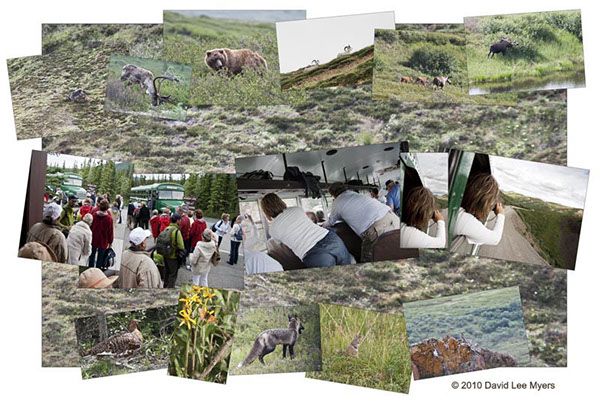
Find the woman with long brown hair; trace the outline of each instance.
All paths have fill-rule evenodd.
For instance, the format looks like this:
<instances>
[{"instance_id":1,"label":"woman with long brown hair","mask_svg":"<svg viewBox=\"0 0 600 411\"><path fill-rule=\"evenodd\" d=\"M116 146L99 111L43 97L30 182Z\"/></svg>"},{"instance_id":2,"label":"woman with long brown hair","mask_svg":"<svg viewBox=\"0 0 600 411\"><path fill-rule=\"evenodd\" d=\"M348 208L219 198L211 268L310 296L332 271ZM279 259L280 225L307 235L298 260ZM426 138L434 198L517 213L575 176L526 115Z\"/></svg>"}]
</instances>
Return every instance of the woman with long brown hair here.
<instances>
[{"instance_id":1,"label":"woman with long brown hair","mask_svg":"<svg viewBox=\"0 0 600 411\"><path fill-rule=\"evenodd\" d=\"M436 205L436 200L431 190L425 187L415 187L408 192L404 201L402 211L402 220L400 228L400 240L401 248L444 248L446 241L446 229L444 220ZM431 218L435 221L437 228L435 238L426 233Z\"/></svg>"},{"instance_id":2,"label":"woman with long brown hair","mask_svg":"<svg viewBox=\"0 0 600 411\"><path fill-rule=\"evenodd\" d=\"M491 174L479 173L469 177L458 214L453 235L453 240L459 236L464 236L469 244L488 245L497 245L500 241L502 237L504 222L504 213L502 205L499 201L499 195L500 191L498 183ZM496 220L492 229L486 228L486 219L491 211L494 211L496 215Z\"/></svg>"}]
</instances>

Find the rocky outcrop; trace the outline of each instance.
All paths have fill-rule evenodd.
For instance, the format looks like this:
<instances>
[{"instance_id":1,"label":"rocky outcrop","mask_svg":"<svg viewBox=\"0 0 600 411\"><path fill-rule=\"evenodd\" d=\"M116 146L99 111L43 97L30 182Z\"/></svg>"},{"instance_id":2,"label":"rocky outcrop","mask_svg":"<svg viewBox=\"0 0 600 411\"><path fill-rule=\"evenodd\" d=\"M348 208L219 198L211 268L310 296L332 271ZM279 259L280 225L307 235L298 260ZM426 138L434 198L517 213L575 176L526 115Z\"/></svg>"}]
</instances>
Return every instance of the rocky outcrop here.
<instances>
[{"instance_id":1,"label":"rocky outcrop","mask_svg":"<svg viewBox=\"0 0 600 411\"><path fill-rule=\"evenodd\" d=\"M516 366L516 361L509 355L503 354L480 348L471 341L462 336L458 339L447 335L442 339L430 338L410 346L413 374L415 380L426 378L455 374L492 368Z\"/></svg>"}]
</instances>

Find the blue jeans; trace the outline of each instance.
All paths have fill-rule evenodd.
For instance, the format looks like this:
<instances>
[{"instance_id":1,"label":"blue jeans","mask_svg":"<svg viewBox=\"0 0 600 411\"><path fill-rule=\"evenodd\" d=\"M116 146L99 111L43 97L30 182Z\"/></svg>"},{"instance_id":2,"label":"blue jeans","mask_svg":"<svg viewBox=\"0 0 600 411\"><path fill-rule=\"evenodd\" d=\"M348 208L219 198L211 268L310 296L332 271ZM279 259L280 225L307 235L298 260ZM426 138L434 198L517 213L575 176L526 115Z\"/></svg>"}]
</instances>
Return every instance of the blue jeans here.
<instances>
[{"instance_id":1,"label":"blue jeans","mask_svg":"<svg viewBox=\"0 0 600 411\"><path fill-rule=\"evenodd\" d=\"M329 230L329 233L307 252L303 259L303 263L309 268L324 267L328 267L338 265L345 265L351 263L351 256L342 240L333 230Z\"/></svg>"},{"instance_id":2,"label":"blue jeans","mask_svg":"<svg viewBox=\"0 0 600 411\"><path fill-rule=\"evenodd\" d=\"M239 255L239 248L241 244L241 242L232 240L230 243L230 254L229 263L233 265L237 264Z\"/></svg>"},{"instance_id":3,"label":"blue jeans","mask_svg":"<svg viewBox=\"0 0 600 411\"><path fill-rule=\"evenodd\" d=\"M105 258L105 255L108 249L109 248L105 249L93 247L89 258L88 265L90 267L102 268L102 264ZM98 253L97 260L96 259L96 252Z\"/></svg>"}]
</instances>

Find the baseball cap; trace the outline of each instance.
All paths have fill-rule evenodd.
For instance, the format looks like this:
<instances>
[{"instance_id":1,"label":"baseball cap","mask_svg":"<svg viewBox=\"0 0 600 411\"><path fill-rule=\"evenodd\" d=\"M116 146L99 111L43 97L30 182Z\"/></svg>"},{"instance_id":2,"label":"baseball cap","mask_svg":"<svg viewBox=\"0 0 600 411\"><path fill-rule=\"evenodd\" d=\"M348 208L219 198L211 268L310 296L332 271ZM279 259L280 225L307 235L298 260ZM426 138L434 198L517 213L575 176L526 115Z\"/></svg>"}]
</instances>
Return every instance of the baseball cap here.
<instances>
[{"instance_id":1,"label":"baseball cap","mask_svg":"<svg viewBox=\"0 0 600 411\"><path fill-rule=\"evenodd\" d=\"M151 236L152 236L152 234L149 230L145 230L141 227L137 227L130 232L129 237L129 242L133 243L135 246L139 245L146 239Z\"/></svg>"}]
</instances>

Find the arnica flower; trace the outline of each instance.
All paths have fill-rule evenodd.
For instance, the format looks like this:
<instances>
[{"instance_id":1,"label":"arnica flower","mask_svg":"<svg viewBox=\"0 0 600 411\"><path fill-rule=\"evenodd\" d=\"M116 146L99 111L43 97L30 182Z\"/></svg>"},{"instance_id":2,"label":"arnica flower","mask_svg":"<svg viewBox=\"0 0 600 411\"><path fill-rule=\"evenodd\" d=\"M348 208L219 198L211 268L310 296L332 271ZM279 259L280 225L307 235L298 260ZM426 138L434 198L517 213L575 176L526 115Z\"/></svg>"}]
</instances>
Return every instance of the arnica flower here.
<instances>
[{"instance_id":1,"label":"arnica flower","mask_svg":"<svg viewBox=\"0 0 600 411\"><path fill-rule=\"evenodd\" d=\"M191 327L190 323L196 324L196 321L190 317L190 313L189 313L185 310L183 310L179 312L179 313L181 317L181 321L179 325L179 326L183 326L181 325L186 324L188 328L188 330L192 328Z\"/></svg>"}]
</instances>

